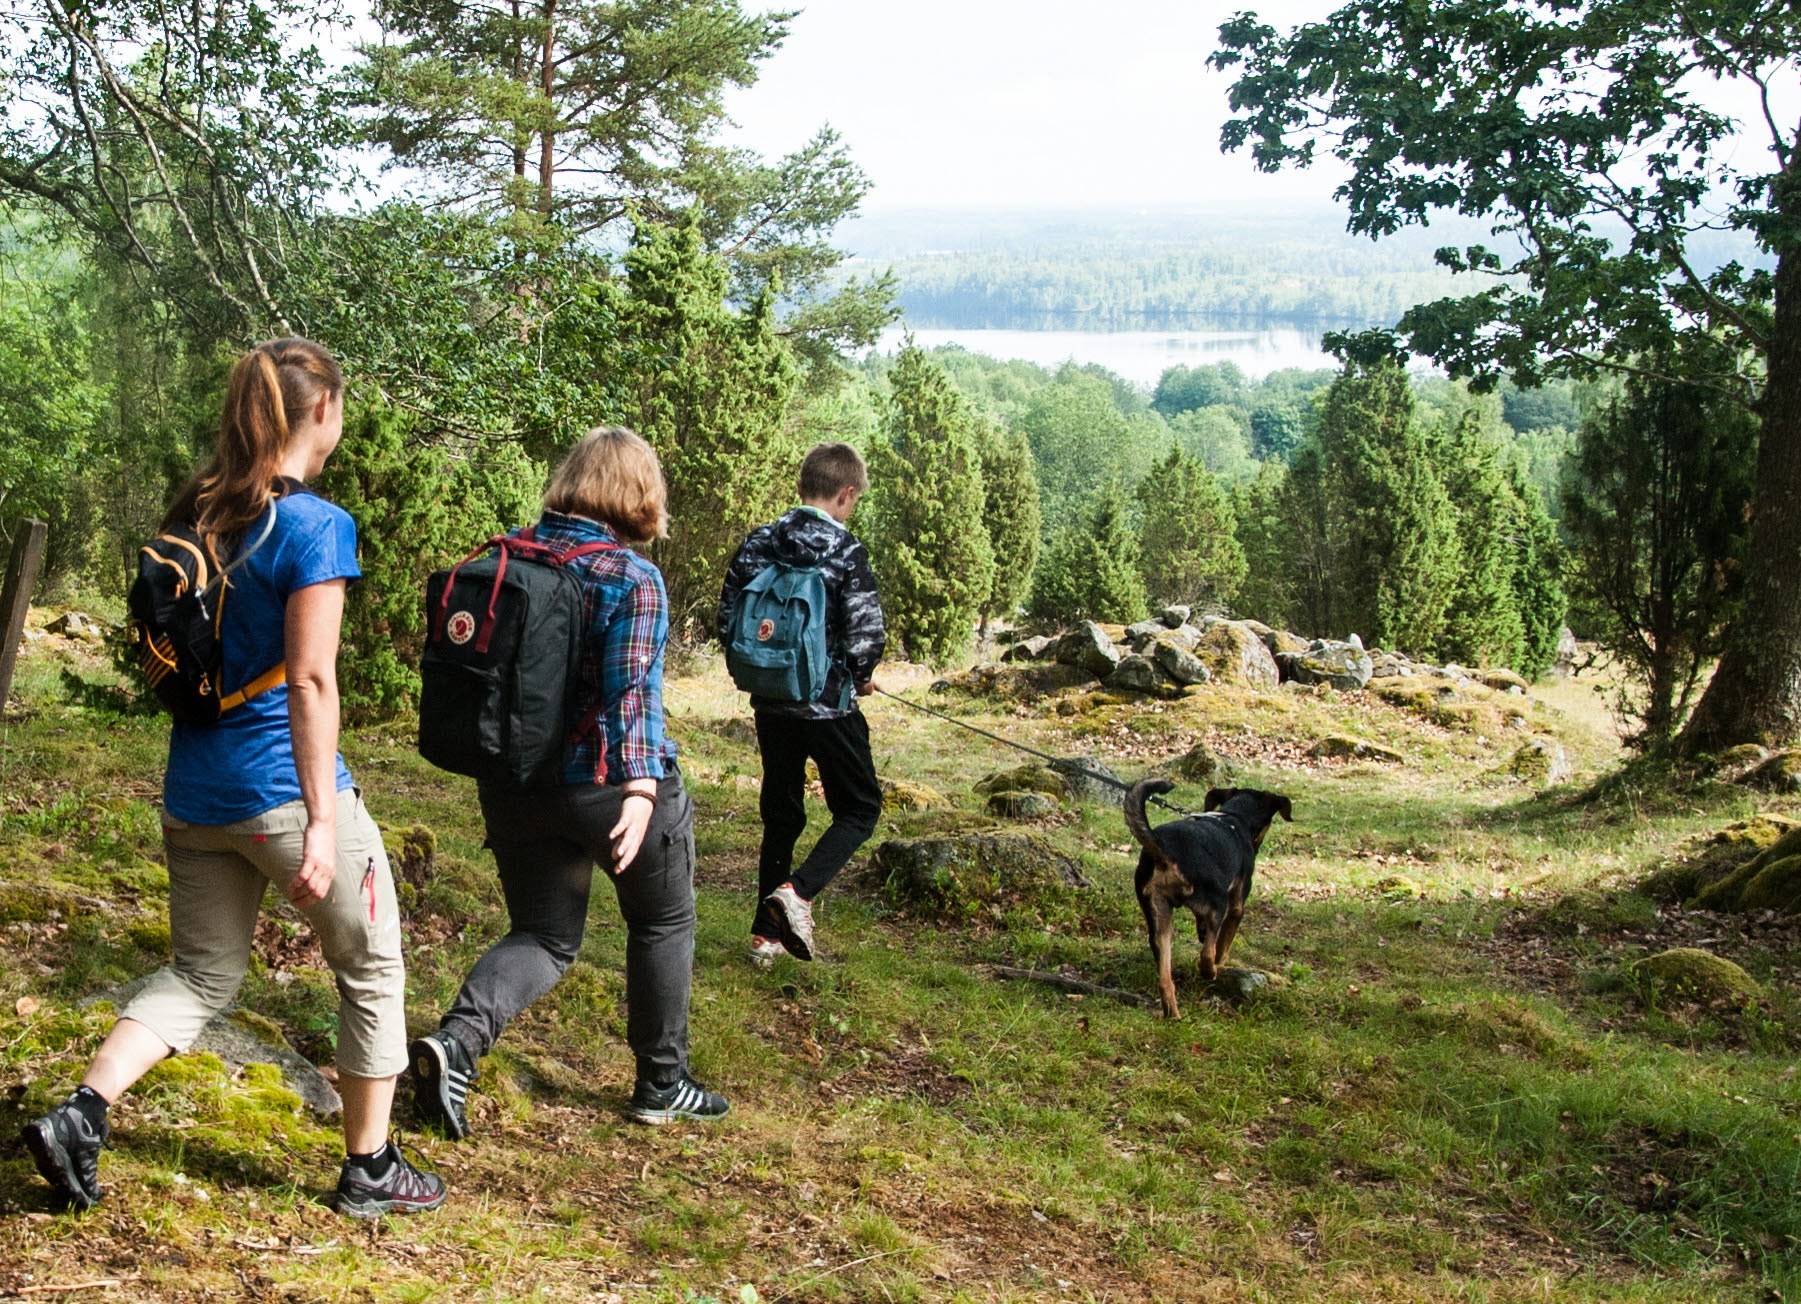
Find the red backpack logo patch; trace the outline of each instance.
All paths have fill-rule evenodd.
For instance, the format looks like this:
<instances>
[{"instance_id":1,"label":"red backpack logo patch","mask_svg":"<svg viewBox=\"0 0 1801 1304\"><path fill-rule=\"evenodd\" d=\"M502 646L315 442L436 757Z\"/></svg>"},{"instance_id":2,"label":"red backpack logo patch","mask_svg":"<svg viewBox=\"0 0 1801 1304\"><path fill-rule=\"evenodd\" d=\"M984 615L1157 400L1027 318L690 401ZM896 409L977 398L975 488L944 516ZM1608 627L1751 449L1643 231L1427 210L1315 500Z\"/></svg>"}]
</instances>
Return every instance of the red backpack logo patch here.
<instances>
[{"instance_id":1,"label":"red backpack logo patch","mask_svg":"<svg viewBox=\"0 0 1801 1304\"><path fill-rule=\"evenodd\" d=\"M760 642L766 642L772 637L775 631L775 621L766 618L761 621L758 627L756 638Z\"/></svg>"}]
</instances>

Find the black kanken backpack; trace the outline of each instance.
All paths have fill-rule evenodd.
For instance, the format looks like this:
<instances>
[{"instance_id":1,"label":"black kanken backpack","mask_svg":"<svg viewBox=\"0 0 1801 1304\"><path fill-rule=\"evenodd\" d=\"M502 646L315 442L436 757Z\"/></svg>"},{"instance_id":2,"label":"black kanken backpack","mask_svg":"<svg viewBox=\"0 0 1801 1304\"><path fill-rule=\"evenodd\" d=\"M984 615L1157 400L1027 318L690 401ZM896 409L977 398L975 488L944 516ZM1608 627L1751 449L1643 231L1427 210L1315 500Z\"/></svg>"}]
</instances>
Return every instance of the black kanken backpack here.
<instances>
[{"instance_id":1,"label":"black kanken backpack","mask_svg":"<svg viewBox=\"0 0 1801 1304\"><path fill-rule=\"evenodd\" d=\"M428 639L421 659L420 754L432 764L455 773L515 786L541 786L559 783L571 748L598 725L597 711L570 730L569 713L579 671L585 627L582 579L565 564L587 554L620 549L615 543L592 543L561 550L539 542L531 530L494 537L452 568L433 573L427 585ZM604 779L604 751L597 780Z\"/></svg>"},{"instance_id":2,"label":"black kanken backpack","mask_svg":"<svg viewBox=\"0 0 1801 1304\"><path fill-rule=\"evenodd\" d=\"M128 596L130 638L145 681L175 720L192 725L210 725L243 702L286 682L285 660L233 693L220 696L224 669L222 629L224 610L230 587L229 576L266 542L276 523L277 499L271 498L265 525L228 565L220 562L210 538L189 524L173 527L139 549L138 572ZM283 481L283 493L310 492L297 482Z\"/></svg>"}]
</instances>

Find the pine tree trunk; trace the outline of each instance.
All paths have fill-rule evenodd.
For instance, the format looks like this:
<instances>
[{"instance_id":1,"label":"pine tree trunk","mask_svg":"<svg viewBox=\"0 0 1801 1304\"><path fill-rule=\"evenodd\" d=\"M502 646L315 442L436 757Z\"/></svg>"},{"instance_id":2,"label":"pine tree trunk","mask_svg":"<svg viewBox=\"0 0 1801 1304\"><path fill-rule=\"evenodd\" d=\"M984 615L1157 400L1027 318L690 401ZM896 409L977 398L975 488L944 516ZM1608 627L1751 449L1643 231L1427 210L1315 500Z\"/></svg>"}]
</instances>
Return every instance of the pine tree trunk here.
<instances>
[{"instance_id":1,"label":"pine tree trunk","mask_svg":"<svg viewBox=\"0 0 1801 1304\"><path fill-rule=\"evenodd\" d=\"M1729 631L1726 649L1715 674L1680 739L1678 749L1689 754L1712 751L1748 741L1780 746L1801 738L1801 250L1788 249L1779 256L1766 388L1761 406L1762 423L1743 608ZM1801 175L1784 178L1792 203L1801 207Z\"/></svg>"},{"instance_id":2,"label":"pine tree trunk","mask_svg":"<svg viewBox=\"0 0 1801 1304\"><path fill-rule=\"evenodd\" d=\"M545 112L554 119L556 0L544 0L543 10L544 28L541 64L541 89L545 102ZM556 135L556 127L548 122L542 133L539 167L540 211L547 216L553 212L553 193L555 162L554 148Z\"/></svg>"}]
</instances>

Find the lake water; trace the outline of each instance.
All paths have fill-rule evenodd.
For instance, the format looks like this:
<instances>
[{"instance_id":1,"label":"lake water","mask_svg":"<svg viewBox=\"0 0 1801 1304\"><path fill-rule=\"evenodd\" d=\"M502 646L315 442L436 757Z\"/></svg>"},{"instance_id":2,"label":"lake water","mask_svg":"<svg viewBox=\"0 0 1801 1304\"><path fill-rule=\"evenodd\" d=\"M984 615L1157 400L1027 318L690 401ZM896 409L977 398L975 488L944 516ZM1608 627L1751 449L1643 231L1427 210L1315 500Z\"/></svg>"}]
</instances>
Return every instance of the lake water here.
<instances>
[{"instance_id":1,"label":"lake water","mask_svg":"<svg viewBox=\"0 0 1801 1304\"><path fill-rule=\"evenodd\" d=\"M1289 367L1336 369L1337 361L1319 348L1323 331L1286 326L1256 326L1241 328L1103 331L1060 329L1028 330L1023 329L896 326L884 331L878 347L884 352L898 352L909 328L918 346L928 348L951 344L997 358L1023 360L1053 368L1069 360L1099 364L1132 381L1152 387L1170 366L1234 362L1251 378Z\"/></svg>"}]
</instances>

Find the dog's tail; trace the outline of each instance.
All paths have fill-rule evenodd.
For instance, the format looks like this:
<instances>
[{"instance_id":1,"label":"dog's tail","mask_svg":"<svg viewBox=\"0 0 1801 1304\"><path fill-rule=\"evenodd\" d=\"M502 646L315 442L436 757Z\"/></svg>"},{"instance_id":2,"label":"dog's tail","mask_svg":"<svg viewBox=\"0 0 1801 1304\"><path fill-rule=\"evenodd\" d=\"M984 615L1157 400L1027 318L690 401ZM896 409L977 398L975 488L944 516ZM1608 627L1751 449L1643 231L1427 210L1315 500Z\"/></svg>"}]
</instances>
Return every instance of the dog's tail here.
<instances>
[{"instance_id":1,"label":"dog's tail","mask_svg":"<svg viewBox=\"0 0 1801 1304\"><path fill-rule=\"evenodd\" d=\"M1138 842L1158 860L1166 859L1166 854L1152 836L1152 830L1146 815L1146 801L1150 795L1167 793L1176 786L1168 780L1152 778L1143 780L1132 787L1123 804L1124 816L1128 828Z\"/></svg>"}]
</instances>

